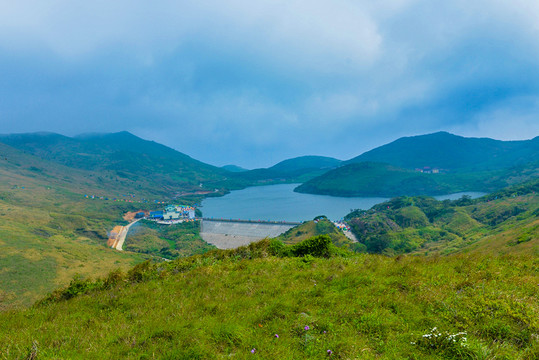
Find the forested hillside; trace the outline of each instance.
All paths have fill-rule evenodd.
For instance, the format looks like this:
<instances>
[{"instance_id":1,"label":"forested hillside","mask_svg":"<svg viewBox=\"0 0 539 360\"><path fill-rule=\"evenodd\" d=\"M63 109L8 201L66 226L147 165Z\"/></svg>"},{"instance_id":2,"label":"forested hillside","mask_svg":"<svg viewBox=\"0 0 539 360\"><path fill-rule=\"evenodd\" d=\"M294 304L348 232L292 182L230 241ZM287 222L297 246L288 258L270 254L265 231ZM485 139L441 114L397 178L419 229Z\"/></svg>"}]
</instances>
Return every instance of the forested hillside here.
<instances>
[{"instance_id":1,"label":"forested hillside","mask_svg":"<svg viewBox=\"0 0 539 360\"><path fill-rule=\"evenodd\" d=\"M495 251L501 253L524 251L539 255L539 180L517 186L511 187L478 199L463 198L453 201L438 201L429 197L398 197L377 205L368 210L357 210L346 216L352 230L363 246L364 251L374 253L396 254L409 253L427 253L434 252L444 254L467 251L480 245L471 246L480 241L481 247L491 248L489 241L496 242ZM506 239L502 243L498 242L500 237Z\"/></svg>"}]
</instances>

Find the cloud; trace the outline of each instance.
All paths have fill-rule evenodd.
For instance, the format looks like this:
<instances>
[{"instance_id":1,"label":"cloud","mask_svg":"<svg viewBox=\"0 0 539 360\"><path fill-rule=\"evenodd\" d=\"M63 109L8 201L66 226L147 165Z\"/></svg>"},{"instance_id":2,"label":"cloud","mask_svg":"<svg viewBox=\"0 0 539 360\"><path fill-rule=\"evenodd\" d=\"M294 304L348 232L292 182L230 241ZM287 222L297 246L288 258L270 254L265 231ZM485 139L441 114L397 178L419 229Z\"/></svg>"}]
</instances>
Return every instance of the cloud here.
<instances>
[{"instance_id":1,"label":"cloud","mask_svg":"<svg viewBox=\"0 0 539 360\"><path fill-rule=\"evenodd\" d=\"M539 135L539 96L537 97L527 97L513 98L507 101L493 105L488 109L480 113L476 114L470 122L462 125L456 126L452 129L455 133L464 134L477 137L489 137L502 140L515 140L531 138Z\"/></svg>"},{"instance_id":2,"label":"cloud","mask_svg":"<svg viewBox=\"0 0 539 360\"><path fill-rule=\"evenodd\" d=\"M532 137L537 131L533 117L539 95L539 25L539 5L533 1L456 1L408 0L355 1L289 0L228 1L204 0L194 2L165 0L153 3L137 0L100 1L61 0L49 1L23 0L15 2L0 1L0 122L4 132L47 130L73 134L80 132L129 130L165 143L205 161L217 163L237 162L250 167L260 166L292 156L313 153L347 158L403 135L453 129L465 135ZM501 131L504 118L513 119L516 128Z\"/></svg>"}]
</instances>

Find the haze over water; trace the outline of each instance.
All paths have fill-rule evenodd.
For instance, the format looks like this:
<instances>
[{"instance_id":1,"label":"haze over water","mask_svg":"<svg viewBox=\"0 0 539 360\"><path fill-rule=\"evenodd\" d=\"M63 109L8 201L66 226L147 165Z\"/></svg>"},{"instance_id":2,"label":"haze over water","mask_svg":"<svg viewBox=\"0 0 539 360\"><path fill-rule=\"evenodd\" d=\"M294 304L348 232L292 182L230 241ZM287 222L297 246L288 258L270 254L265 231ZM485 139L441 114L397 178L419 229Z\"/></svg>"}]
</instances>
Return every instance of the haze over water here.
<instances>
[{"instance_id":1,"label":"haze over water","mask_svg":"<svg viewBox=\"0 0 539 360\"><path fill-rule=\"evenodd\" d=\"M333 220L340 220L353 209L369 209L374 205L387 200L389 198L373 197L357 197L347 198L297 193L292 191L299 184L281 184L275 185L252 187L232 192L224 197L203 199L201 210L204 217L215 218L253 220L290 221L296 222L310 220L319 215L324 215ZM439 200L448 199L457 199L464 195L468 195L472 197L478 197L485 194L468 192L434 197Z\"/></svg>"}]
</instances>

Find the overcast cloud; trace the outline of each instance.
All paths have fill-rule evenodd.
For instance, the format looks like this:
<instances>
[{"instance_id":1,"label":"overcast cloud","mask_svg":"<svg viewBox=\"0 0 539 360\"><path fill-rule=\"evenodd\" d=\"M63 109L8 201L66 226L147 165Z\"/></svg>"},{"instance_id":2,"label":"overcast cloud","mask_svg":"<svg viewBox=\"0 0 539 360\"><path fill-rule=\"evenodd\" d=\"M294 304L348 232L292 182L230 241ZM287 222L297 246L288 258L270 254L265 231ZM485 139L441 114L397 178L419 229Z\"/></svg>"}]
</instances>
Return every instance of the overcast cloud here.
<instances>
[{"instance_id":1,"label":"overcast cloud","mask_svg":"<svg viewBox=\"0 0 539 360\"><path fill-rule=\"evenodd\" d=\"M50 131L71 135L87 132L111 132L127 130L139 136L165 144L205 162L220 165L231 163L247 167L268 166L286 158L309 154L325 155L346 159L402 136L445 130L462 135L506 139L528 139L539 135L539 2L528 0L473 0L469 1L405 0L358 1L338 0L169 1L149 1L0 0L0 133Z\"/></svg>"}]
</instances>

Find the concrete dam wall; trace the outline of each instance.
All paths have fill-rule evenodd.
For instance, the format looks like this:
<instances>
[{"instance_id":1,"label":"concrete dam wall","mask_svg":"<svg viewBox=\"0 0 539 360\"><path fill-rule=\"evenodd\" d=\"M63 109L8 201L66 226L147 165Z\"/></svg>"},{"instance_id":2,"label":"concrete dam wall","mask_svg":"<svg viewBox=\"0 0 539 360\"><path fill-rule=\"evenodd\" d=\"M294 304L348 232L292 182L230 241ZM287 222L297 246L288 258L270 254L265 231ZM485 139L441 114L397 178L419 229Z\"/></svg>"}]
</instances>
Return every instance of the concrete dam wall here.
<instances>
[{"instance_id":1,"label":"concrete dam wall","mask_svg":"<svg viewBox=\"0 0 539 360\"><path fill-rule=\"evenodd\" d=\"M290 224L275 223L277 224L264 223L236 222L230 221L225 221L203 220L201 226L201 237L208 243L214 245L220 249L227 249L236 248L266 238L275 237L294 227L296 225Z\"/></svg>"}]
</instances>

